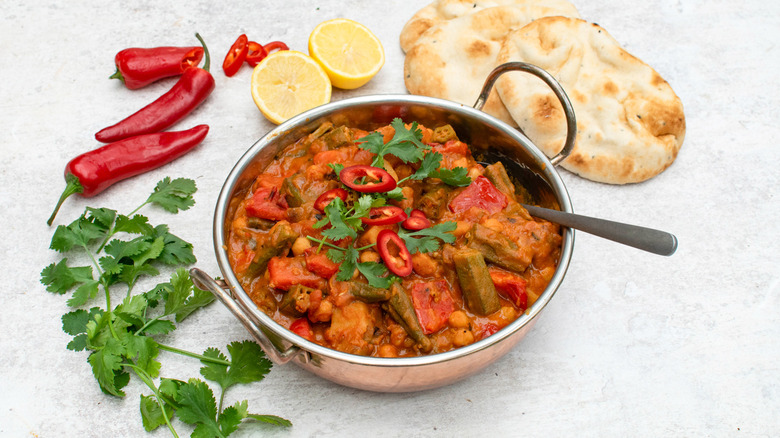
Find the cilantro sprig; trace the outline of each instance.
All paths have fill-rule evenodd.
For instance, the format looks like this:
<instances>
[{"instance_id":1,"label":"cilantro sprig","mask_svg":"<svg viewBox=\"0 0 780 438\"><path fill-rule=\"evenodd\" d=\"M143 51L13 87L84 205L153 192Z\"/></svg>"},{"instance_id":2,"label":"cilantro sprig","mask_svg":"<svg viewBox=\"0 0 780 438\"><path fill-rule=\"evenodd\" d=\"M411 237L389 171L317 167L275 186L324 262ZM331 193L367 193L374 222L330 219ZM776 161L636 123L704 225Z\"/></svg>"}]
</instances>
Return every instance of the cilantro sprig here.
<instances>
[{"instance_id":1,"label":"cilantro sprig","mask_svg":"<svg viewBox=\"0 0 780 438\"><path fill-rule=\"evenodd\" d=\"M83 253L91 263L85 266L73 266L66 256L41 271L41 281L49 292L63 295L72 293L66 303L75 309L62 316L62 329L72 337L66 349L89 352L87 360L102 392L123 398L132 374L149 387L153 395L141 395L140 407L144 428L150 431L166 424L173 436L178 436L172 422L176 416L183 422L195 426L193 436L228 436L246 421L257 421L288 427L290 422L279 417L249 413L246 400L223 409L225 391L235 385L263 380L272 365L255 342L235 342L228 345L229 359L214 347L198 354L161 343L156 337L170 333L185 319L214 301L213 294L195 287L183 266L196 262L191 244L171 233L167 225L152 225L147 217L137 213L143 206L154 205L172 213L189 209L194 203L195 183L191 180L166 178L159 182L150 196L130 214L122 215L111 209L87 207L82 215L70 224L58 226L52 237L50 248L62 254ZM198 379L183 381L159 378L162 365L159 359L160 350L199 359L203 364L201 376L216 383L221 389L218 406L209 385ZM158 276L162 267L173 270L169 280L161 282L146 292L134 294L133 290L140 278ZM112 306L112 294L120 285L126 288L126 296L117 304ZM88 309L80 308L97 299L102 290L106 307L94 305Z\"/></svg>"}]
</instances>

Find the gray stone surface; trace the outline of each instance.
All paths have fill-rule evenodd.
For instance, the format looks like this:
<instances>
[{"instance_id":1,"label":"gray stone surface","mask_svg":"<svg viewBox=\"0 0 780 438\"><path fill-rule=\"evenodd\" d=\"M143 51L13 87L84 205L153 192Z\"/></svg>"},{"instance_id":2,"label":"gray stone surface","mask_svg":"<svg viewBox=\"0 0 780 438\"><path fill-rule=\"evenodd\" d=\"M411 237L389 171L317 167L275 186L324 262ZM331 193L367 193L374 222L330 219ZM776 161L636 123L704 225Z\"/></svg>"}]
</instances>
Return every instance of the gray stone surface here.
<instances>
[{"instance_id":1,"label":"gray stone surface","mask_svg":"<svg viewBox=\"0 0 780 438\"><path fill-rule=\"evenodd\" d=\"M337 386L292 366L277 366L262 383L233 388L227 401L248 399L251 412L278 414L294 421L290 430L251 426L237 436L438 436L777 436L780 430L780 310L778 142L780 3L757 1L652 0L645 2L577 0L581 16L604 27L633 54L653 66L682 98L687 118L687 137L676 163L658 177L639 185L615 186L594 183L562 171L577 212L666 230L677 234L681 245L674 257L658 257L578 232L572 266L563 284L528 337L502 359L471 378L441 389L411 394L375 394ZM198 149L167 166L119 184L93 199L71 198L61 210L56 224L68 223L88 206L105 206L127 213L140 203L163 176L195 178L199 187L194 208L175 217L154 209L145 212L153 223L169 223L173 232L194 243L199 267L217 276L210 224L216 197L232 165L250 145L273 127L258 112L249 93L250 68L229 79L218 69L228 47L242 31L258 41L281 40L304 53L310 30L323 19L351 17L373 29L385 46L388 61L376 78L360 90L334 92L333 100L374 93L405 93L402 75L403 55L396 43L403 24L423 3L409 1L221 2L153 2L135 0L123 2L0 1L1 138L0 201L5 235L0 257L6 273L0 307L0 436L144 437L137 400L148 389L133 379L123 400L101 394L83 354L67 351L59 317L68 311L63 297L47 293L39 281L41 268L60 259L48 246L53 230L44 223L63 187L62 170L69 158L98 145L92 135L167 91L173 80L131 92L112 79L114 54L125 47L193 44L196 30L204 36L212 52L216 90L206 103L174 128L210 124L210 135ZM195 351L247 338L245 330L218 303L187 321L165 342ZM180 378L198 377L199 363L163 352L163 376ZM180 435L189 435L191 427L176 422ZM147 436L169 436L163 428Z\"/></svg>"}]
</instances>

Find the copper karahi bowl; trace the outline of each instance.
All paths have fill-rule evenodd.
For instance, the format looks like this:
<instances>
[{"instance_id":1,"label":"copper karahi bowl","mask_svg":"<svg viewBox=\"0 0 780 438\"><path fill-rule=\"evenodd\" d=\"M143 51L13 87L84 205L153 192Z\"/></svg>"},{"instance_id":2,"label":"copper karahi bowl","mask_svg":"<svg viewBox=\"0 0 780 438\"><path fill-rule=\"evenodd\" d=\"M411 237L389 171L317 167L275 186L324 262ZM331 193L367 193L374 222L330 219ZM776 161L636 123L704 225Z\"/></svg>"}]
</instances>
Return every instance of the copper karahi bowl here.
<instances>
[{"instance_id":1,"label":"copper karahi bowl","mask_svg":"<svg viewBox=\"0 0 780 438\"><path fill-rule=\"evenodd\" d=\"M473 344L446 352L418 357L394 358L367 357L340 352L306 340L280 325L256 306L241 286L229 263L226 243L233 212L229 209L233 195L252 182L253 176L266 167L280 150L313 131L324 122L370 130L388 123L396 116L408 123L416 121L426 126L452 125L460 139L470 145L475 156L484 156L483 161L502 159L517 182L526 188L537 204L568 212L572 211L569 195L554 165L566 157L574 142L574 115L567 97L555 80L541 69L526 64L515 63L499 67L488 79L482 94L474 108L441 99L410 95L378 95L350 98L320 106L295 117L278 126L250 147L240 159L227 177L216 204L213 226L213 234L216 257L223 279L218 281L196 267L190 272L197 287L212 291L238 319L276 364L291 362L321 377L345 386L380 392L405 392L423 390L443 386L475 374L507 353L527 334L564 279L573 252L574 230L562 226L562 245L556 271L546 289L532 306L513 322L496 333ZM517 129L479 110L497 77L505 70L521 70L538 76L553 89L561 102L567 115L568 136L562 153L550 160Z\"/></svg>"}]
</instances>

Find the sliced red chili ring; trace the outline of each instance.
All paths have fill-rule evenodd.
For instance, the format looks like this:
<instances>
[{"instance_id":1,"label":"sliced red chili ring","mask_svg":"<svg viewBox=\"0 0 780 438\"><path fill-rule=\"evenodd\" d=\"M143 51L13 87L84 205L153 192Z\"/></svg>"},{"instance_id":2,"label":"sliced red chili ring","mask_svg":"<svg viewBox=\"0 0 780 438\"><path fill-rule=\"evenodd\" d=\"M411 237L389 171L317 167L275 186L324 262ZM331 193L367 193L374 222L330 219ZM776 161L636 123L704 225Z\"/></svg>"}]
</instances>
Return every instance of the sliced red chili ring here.
<instances>
[{"instance_id":1,"label":"sliced red chili ring","mask_svg":"<svg viewBox=\"0 0 780 438\"><path fill-rule=\"evenodd\" d=\"M198 65L203 57L204 53L204 49L201 47L196 47L189 51L185 55L182 59L180 66L181 71L183 72L187 69Z\"/></svg>"},{"instance_id":2,"label":"sliced red chili ring","mask_svg":"<svg viewBox=\"0 0 780 438\"><path fill-rule=\"evenodd\" d=\"M252 67L254 67L267 56L268 52L265 50L264 46L258 43L250 40L247 44L248 50L245 60Z\"/></svg>"},{"instance_id":3,"label":"sliced red chili ring","mask_svg":"<svg viewBox=\"0 0 780 438\"><path fill-rule=\"evenodd\" d=\"M364 225L387 225L399 223L407 219L406 213L399 207L387 205L388 206L384 206L371 208L369 212L369 216L361 218Z\"/></svg>"},{"instance_id":4,"label":"sliced red chili ring","mask_svg":"<svg viewBox=\"0 0 780 438\"><path fill-rule=\"evenodd\" d=\"M313 206L317 211L324 212L329 203L336 198L339 198L343 201L347 201L348 193L345 189L341 188L337 188L328 190L320 195L315 201Z\"/></svg>"},{"instance_id":5,"label":"sliced red chili ring","mask_svg":"<svg viewBox=\"0 0 780 438\"><path fill-rule=\"evenodd\" d=\"M223 62L223 72L229 77L236 74L245 60L248 50L248 40L247 35L243 34L238 37L229 50Z\"/></svg>"},{"instance_id":6,"label":"sliced red chili ring","mask_svg":"<svg viewBox=\"0 0 780 438\"><path fill-rule=\"evenodd\" d=\"M263 47L267 54L274 50L289 50L289 47L284 43L280 41L275 41L265 44Z\"/></svg>"},{"instance_id":7,"label":"sliced red chili ring","mask_svg":"<svg viewBox=\"0 0 780 438\"><path fill-rule=\"evenodd\" d=\"M367 165L354 165L343 169L340 173L339 177L343 184L356 191L364 193L387 192L393 190L397 185L395 180L388 172L383 169Z\"/></svg>"},{"instance_id":8,"label":"sliced red chili ring","mask_svg":"<svg viewBox=\"0 0 780 438\"><path fill-rule=\"evenodd\" d=\"M413 269L411 256L403 240L399 237L397 233L388 229L383 229L377 235L377 248L380 256L389 270L396 275L403 277L410 275Z\"/></svg>"},{"instance_id":9,"label":"sliced red chili ring","mask_svg":"<svg viewBox=\"0 0 780 438\"><path fill-rule=\"evenodd\" d=\"M431 226L431 222L426 217L414 216L410 216L401 223L402 227L408 230L414 231L418 231L427 228Z\"/></svg>"},{"instance_id":10,"label":"sliced red chili ring","mask_svg":"<svg viewBox=\"0 0 780 438\"><path fill-rule=\"evenodd\" d=\"M409 216L412 217L421 217L427 219L427 217L425 213L418 209L414 209L410 211Z\"/></svg>"}]
</instances>

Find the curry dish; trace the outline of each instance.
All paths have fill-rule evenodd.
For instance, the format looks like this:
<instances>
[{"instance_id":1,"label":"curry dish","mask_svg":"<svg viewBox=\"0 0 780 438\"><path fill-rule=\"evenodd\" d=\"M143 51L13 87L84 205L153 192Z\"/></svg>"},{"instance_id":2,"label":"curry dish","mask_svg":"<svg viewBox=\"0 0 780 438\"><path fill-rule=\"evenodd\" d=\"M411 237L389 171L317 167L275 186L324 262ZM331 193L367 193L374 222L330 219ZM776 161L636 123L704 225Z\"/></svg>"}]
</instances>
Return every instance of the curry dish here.
<instances>
[{"instance_id":1,"label":"curry dish","mask_svg":"<svg viewBox=\"0 0 780 438\"><path fill-rule=\"evenodd\" d=\"M558 225L531 217L518 202L514 183L501 163L482 165L475 160L470 150L449 125L431 128L397 120L372 132L325 123L309 135L286 147L247 187L232 198L228 253L233 271L256 305L280 324L311 342L348 353L381 357L404 357L440 353L471 344L495 333L519 317L538 298L552 278L561 252L561 233Z\"/></svg>"}]
</instances>

